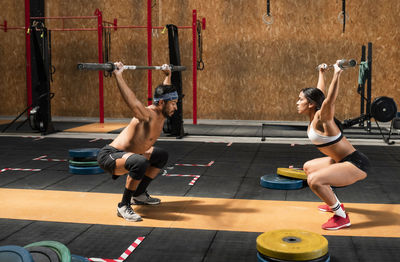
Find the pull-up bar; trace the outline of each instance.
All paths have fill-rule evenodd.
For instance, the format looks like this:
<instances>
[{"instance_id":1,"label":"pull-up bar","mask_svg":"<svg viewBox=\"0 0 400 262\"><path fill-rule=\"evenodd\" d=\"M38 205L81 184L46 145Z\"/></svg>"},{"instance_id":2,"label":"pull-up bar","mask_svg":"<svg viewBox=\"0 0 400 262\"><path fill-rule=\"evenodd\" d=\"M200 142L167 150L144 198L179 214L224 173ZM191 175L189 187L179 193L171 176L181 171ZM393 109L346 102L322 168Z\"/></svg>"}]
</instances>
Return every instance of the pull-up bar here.
<instances>
[{"instance_id":1,"label":"pull-up bar","mask_svg":"<svg viewBox=\"0 0 400 262\"><path fill-rule=\"evenodd\" d=\"M97 31L98 37L98 63L103 65L103 51L102 47L103 41L103 28L111 28L115 30L119 29L138 28L147 29L148 48L147 65L151 67L152 63L152 29L164 29L164 27L157 26L153 27L151 23L151 11L152 1L148 0L147 5L147 26L137 26L131 25L121 26L117 24L117 18L112 22L103 21L102 12L97 8L95 12L95 16L66 16L44 17L30 17L30 0L25 0L25 27L8 27L6 19L3 25L0 24L0 29L2 29L6 32L11 29L20 29L25 30L26 54L27 93L27 102L29 106L32 102L32 90L31 67L30 59L31 60L30 36L29 29L31 24L31 20L42 20L91 19L97 19L97 28L59 28L47 29L53 31ZM192 39L193 43L192 56L192 66L193 98L193 124L197 124L197 53L197 11L193 9L192 16L192 26L178 26L178 29L192 29ZM103 72L99 69L99 122L104 124L104 95ZM152 98L152 84L151 82L152 74L151 70L155 68L150 68L148 69L148 104L150 105ZM202 29L205 29L205 18L201 19ZM108 24L106 27L103 23Z\"/></svg>"}]
</instances>

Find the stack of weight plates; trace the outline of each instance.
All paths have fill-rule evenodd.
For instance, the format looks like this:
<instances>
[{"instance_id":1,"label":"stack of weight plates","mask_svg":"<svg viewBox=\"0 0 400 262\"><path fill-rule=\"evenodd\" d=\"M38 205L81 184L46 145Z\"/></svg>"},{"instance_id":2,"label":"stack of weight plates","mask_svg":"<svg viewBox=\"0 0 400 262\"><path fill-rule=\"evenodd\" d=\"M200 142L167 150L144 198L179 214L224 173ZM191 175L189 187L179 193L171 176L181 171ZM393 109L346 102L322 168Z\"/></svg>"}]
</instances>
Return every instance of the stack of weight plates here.
<instances>
[{"instance_id":1,"label":"stack of weight plates","mask_svg":"<svg viewBox=\"0 0 400 262\"><path fill-rule=\"evenodd\" d=\"M76 149L69 149L69 155L72 159L69 162L69 172L73 174L97 174L105 172L98 166L97 157L99 150L98 148L80 148Z\"/></svg>"},{"instance_id":2,"label":"stack of weight plates","mask_svg":"<svg viewBox=\"0 0 400 262\"><path fill-rule=\"evenodd\" d=\"M8 246L0 246L0 262L89 262L88 259L81 256L71 254L68 248L63 244L59 242L55 241L40 241L28 245L24 247L10 245Z\"/></svg>"},{"instance_id":3,"label":"stack of weight plates","mask_svg":"<svg viewBox=\"0 0 400 262\"><path fill-rule=\"evenodd\" d=\"M326 238L321 235L311 232L300 230L283 229L281 230L269 231L258 236L256 241L257 245L257 257L259 262L285 262L292 261L315 262L330 262L330 256L328 252L328 242Z\"/></svg>"},{"instance_id":4,"label":"stack of weight plates","mask_svg":"<svg viewBox=\"0 0 400 262\"><path fill-rule=\"evenodd\" d=\"M270 174L262 176L260 182L261 186L268 188L285 190L298 189L302 188L307 177L304 171L299 169L291 168L277 168L277 174Z\"/></svg>"},{"instance_id":5,"label":"stack of weight plates","mask_svg":"<svg viewBox=\"0 0 400 262\"><path fill-rule=\"evenodd\" d=\"M55 241L42 241L38 242L32 243L24 247L29 251L33 258L35 262L71 262L71 255L69 249L63 244L59 242Z\"/></svg>"}]
</instances>

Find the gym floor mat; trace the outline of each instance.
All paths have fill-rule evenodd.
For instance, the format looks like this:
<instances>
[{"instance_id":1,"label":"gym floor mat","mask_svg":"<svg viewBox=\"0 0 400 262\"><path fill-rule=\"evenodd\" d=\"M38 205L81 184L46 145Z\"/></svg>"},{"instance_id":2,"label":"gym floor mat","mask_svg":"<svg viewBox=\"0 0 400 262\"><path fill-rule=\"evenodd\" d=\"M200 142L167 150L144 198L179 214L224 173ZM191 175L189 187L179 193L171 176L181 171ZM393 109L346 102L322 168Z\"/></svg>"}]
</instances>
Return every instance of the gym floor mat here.
<instances>
[{"instance_id":1,"label":"gym floor mat","mask_svg":"<svg viewBox=\"0 0 400 262\"><path fill-rule=\"evenodd\" d=\"M121 130L129 124L127 123L91 123L93 124L88 124L68 129L64 130L66 132L78 132L97 133L106 133L111 132L115 130Z\"/></svg>"},{"instance_id":2,"label":"gym floor mat","mask_svg":"<svg viewBox=\"0 0 400 262\"><path fill-rule=\"evenodd\" d=\"M311 145L301 145L258 143L216 143L160 140L155 144L169 151L170 157L166 166L168 173L187 172L202 175L193 186L188 185L190 179L186 177L172 177L160 176L152 182L149 188L150 195L161 196L163 203L159 206L132 206L145 217L143 222L133 224L116 217L116 204L120 201L125 181L125 176L113 181L108 174L88 176L68 174L68 162L32 161L37 157L45 155L49 158L68 158L68 149L82 147L101 147L110 142L104 140L92 141L92 138L73 139L46 137L42 139L2 136L0 140L0 168L41 168L41 172L15 171L8 170L0 173L0 189L18 192L19 203L13 202L14 194L1 195L0 203L8 205L11 212L20 212L14 215L14 219L8 218L0 219L0 245L16 244L21 246L41 240L53 240L63 242L74 254L87 257L116 258L139 236L147 236L143 242L126 261L188 261L256 261L255 239L259 234L274 228L290 226L319 228L332 214L319 212L316 207L321 203L308 187L293 191L265 189L258 184L261 174L276 172L276 167L300 166L306 161L322 155ZM394 225L400 226L399 216L400 193L397 188L400 181L400 146L364 146L355 146L370 158L372 167L366 179L348 187L334 189L348 210L353 224L350 228L336 232L318 231L328 239L331 261L393 261L400 260L398 249L400 245L400 237L388 237L395 232L400 232L398 228L391 229L389 235L384 232ZM68 193L74 196L87 194L87 200L76 210L84 212L81 219L97 212L98 217L91 222L76 218L76 222L50 222L52 206L58 214L69 206ZM37 204L43 214L33 219L25 218L22 207L27 208L29 215ZM202 164L216 161L213 165L205 167L176 166L177 163ZM37 193L48 194L47 200L37 202ZM106 226L102 221L108 217L118 223ZM299 215L299 220L286 216L287 212ZM265 221L261 229L257 211ZM91 201L92 194L102 196L95 201ZM66 212L65 219L75 215ZM247 227L254 227L253 231L247 231ZM242 226L244 231L235 231Z\"/></svg>"},{"instance_id":3,"label":"gym floor mat","mask_svg":"<svg viewBox=\"0 0 400 262\"><path fill-rule=\"evenodd\" d=\"M318 212L317 207L318 203L314 202L284 201L256 200L216 198L182 197L160 196L162 204L156 207L137 206L133 209L143 217L144 221L136 223L128 222L117 217L113 211L120 199L121 195L117 194L91 193L42 190L0 189L0 199L8 199L0 203L1 214L0 218L49 221L76 223L156 227L167 227L196 229L256 232L277 229L291 225L296 226L297 228L328 235L357 236L375 236L400 237L400 204L374 204L352 203L346 204L346 211L349 212L352 223L351 229L327 232L321 229L321 222L329 219L333 214ZM29 195L30 206L24 205L24 199ZM96 206L90 212L86 211L88 206ZM281 217L277 214L286 214ZM279 221L275 218L279 216Z\"/></svg>"}]
</instances>

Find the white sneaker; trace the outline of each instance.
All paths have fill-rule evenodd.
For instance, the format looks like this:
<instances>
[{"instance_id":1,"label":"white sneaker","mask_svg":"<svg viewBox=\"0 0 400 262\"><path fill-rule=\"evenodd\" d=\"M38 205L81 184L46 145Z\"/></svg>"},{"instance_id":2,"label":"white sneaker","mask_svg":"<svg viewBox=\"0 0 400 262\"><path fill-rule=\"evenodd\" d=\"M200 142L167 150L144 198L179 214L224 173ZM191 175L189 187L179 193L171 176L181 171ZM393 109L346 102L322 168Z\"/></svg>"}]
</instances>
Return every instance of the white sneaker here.
<instances>
[{"instance_id":1,"label":"white sneaker","mask_svg":"<svg viewBox=\"0 0 400 262\"><path fill-rule=\"evenodd\" d=\"M126 206L118 207L117 210L117 216L121 217L128 221L134 221L134 222L138 221L142 221L142 219L140 215L136 214L130 206L124 205Z\"/></svg>"},{"instance_id":2,"label":"white sneaker","mask_svg":"<svg viewBox=\"0 0 400 262\"><path fill-rule=\"evenodd\" d=\"M151 197L147 192L146 190L145 192L138 196L134 197L131 198L131 202L138 205L155 205L160 204L161 200L160 199Z\"/></svg>"}]
</instances>

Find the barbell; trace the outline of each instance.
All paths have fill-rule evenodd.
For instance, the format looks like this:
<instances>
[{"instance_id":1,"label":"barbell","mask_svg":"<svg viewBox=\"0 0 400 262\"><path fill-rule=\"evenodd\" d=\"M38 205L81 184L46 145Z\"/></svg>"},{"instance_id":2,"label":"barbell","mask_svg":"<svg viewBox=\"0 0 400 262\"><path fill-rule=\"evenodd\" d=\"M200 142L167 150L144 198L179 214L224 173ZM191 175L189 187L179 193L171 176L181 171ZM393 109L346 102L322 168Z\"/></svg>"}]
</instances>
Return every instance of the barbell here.
<instances>
[{"instance_id":1,"label":"barbell","mask_svg":"<svg viewBox=\"0 0 400 262\"><path fill-rule=\"evenodd\" d=\"M352 59L349 60L345 59L341 59L338 64L338 66L342 69L346 69L348 68L355 67L357 64L356 60ZM326 64L321 64L316 67L316 70L319 70L321 68L326 69L334 67L335 64L328 65Z\"/></svg>"},{"instance_id":2,"label":"barbell","mask_svg":"<svg viewBox=\"0 0 400 262\"><path fill-rule=\"evenodd\" d=\"M168 65L158 66L143 66L129 65L125 65L122 67L126 70L166 70L170 69L172 71L185 71L187 67L183 66ZM98 70L110 72L114 71L116 67L114 63L78 63L77 67L79 71L80 70Z\"/></svg>"}]
</instances>

